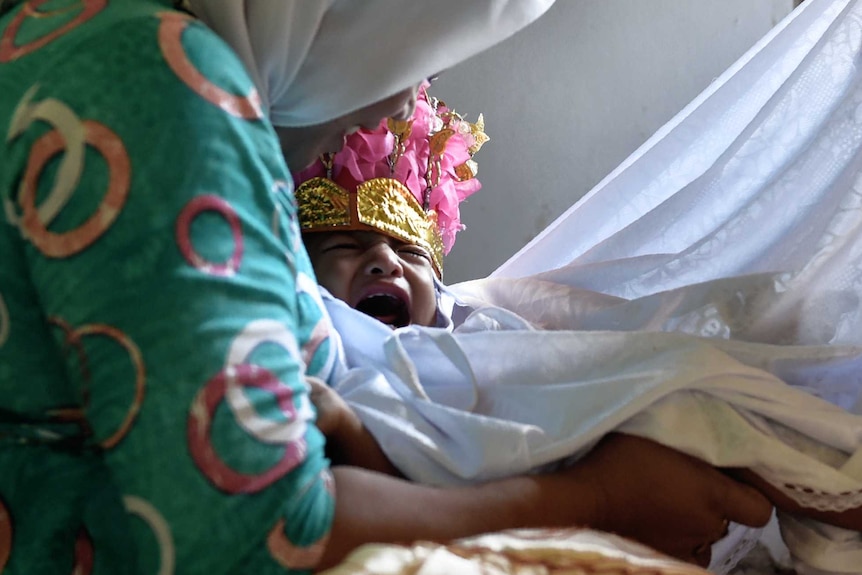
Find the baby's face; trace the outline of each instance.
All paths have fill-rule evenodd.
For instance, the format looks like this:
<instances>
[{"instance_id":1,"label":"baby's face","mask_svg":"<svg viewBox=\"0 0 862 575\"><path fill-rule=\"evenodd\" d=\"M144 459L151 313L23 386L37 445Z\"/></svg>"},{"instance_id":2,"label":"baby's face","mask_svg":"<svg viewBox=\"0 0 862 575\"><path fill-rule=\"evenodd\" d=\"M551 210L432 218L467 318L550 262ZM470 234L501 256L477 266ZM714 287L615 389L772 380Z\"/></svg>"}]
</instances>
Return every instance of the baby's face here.
<instances>
[{"instance_id":1,"label":"baby's face","mask_svg":"<svg viewBox=\"0 0 862 575\"><path fill-rule=\"evenodd\" d=\"M434 285L434 274L430 255L422 248L379 233L367 231L327 232L305 234L304 240L319 283L335 296L354 308L373 317L394 328L412 324L433 326L436 318L436 291Z\"/></svg>"}]
</instances>

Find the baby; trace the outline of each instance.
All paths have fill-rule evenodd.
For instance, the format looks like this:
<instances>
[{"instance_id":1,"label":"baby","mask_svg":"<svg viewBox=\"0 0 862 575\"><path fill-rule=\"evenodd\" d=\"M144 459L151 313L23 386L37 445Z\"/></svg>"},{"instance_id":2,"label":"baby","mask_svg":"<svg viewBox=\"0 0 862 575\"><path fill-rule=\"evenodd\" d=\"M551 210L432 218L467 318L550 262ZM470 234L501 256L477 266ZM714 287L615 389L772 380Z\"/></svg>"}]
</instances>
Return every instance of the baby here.
<instances>
[{"instance_id":1,"label":"baby","mask_svg":"<svg viewBox=\"0 0 862 575\"><path fill-rule=\"evenodd\" d=\"M782 518L783 529L813 519L852 530L829 535L834 539L857 538L861 549L862 507L845 493L862 493L862 479L843 466L848 454L860 449L855 438L845 445L841 437L862 437L862 419L805 393L805 382L835 362L856 362L838 350L813 350L808 360L786 363L792 351L780 346L756 346L689 336L683 333L587 331L581 328L553 331L534 329L544 324L481 300L472 308L458 305L441 282L442 260L461 228L457 204L479 188L472 156L486 139L481 121L470 123L421 91L412 121L387 123L349 135L343 149L300 174L296 193L303 236L335 327L344 341L345 364L354 371L334 383L337 392L317 384L314 394L321 428L347 462L434 484L461 484L569 463L589 452L596 442L614 430L644 437L706 460L711 465L732 468L767 494L779 507L798 516ZM565 292L568 320L580 313L585 295ZM534 282L512 295L518 301L546 297ZM813 510L796 485L818 493L818 502L835 511ZM835 462L818 461L820 452L835 453ZM829 526L802 523L798 529L824 529ZM780 378L768 366L785 366Z\"/></svg>"},{"instance_id":2,"label":"baby","mask_svg":"<svg viewBox=\"0 0 862 575\"><path fill-rule=\"evenodd\" d=\"M424 85L420 92L413 117L409 121L386 121L374 130L359 130L347 138L343 149L333 156L326 157L301 173L296 194L303 237L319 282L331 295L393 328L415 325L439 327L449 326L448 316L440 311L443 256L452 248L457 232L461 230L458 203L480 188L473 156L487 140L482 117L475 123L470 123L437 100L428 96Z\"/></svg>"}]
</instances>

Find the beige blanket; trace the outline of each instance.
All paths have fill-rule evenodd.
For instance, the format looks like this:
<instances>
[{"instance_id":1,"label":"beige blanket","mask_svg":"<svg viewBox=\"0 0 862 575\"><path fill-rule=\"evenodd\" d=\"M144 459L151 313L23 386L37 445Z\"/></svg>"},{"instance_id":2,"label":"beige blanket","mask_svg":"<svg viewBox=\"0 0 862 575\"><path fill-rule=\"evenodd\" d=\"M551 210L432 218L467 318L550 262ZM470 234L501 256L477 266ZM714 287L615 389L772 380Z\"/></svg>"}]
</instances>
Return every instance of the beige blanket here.
<instances>
[{"instance_id":1,"label":"beige blanket","mask_svg":"<svg viewBox=\"0 0 862 575\"><path fill-rule=\"evenodd\" d=\"M409 546L391 545L366 545L354 552L341 564L321 575L709 575L705 570L667 557L637 543L612 535L595 531L574 529L559 529L514 530L464 539L445 545L435 543L421 542Z\"/></svg>"}]
</instances>

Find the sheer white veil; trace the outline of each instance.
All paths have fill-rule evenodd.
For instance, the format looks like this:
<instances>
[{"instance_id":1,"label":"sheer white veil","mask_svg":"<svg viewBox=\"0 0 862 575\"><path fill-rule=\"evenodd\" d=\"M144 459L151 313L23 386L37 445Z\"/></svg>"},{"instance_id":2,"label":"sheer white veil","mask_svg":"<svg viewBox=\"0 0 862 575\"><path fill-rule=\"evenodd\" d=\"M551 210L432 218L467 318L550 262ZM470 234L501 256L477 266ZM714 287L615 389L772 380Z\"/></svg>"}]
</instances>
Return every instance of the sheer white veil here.
<instances>
[{"instance_id":1,"label":"sheer white veil","mask_svg":"<svg viewBox=\"0 0 862 575\"><path fill-rule=\"evenodd\" d=\"M862 343L862 75L862 0L808 0L773 30L696 99L583 198L492 274L492 278L513 278L538 275L542 279L632 300L707 282L728 281L754 274L771 274L753 290L743 290L748 303L745 338L768 343L807 344Z\"/></svg>"},{"instance_id":2,"label":"sheer white veil","mask_svg":"<svg viewBox=\"0 0 862 575\"><path fill-rule=\"evenodd\" d=\"M835 416L854 418L857 423L833 431L831 441L859 424L862 407L862 385L858 376L862 342L862 0L806 0L679 114L571 208L486 279L451 286L454 295L496 304L526 316L555 322L563 317L573 325L556 325L592 334L592 352L604 351L597 342L610 330L628 340L620 349L631 350L647 331L672 331L693 335L717 347L730 346L750 354L764 344L801 366L807 352L840 354L842 349L855 349L854 367L845 372L826 365L816 378L796 378L773 362L770 368L784 381L848 410ZM859 573L862 562L862 535L783 516L780 528L801 573ZM841 450L858 464L844 466L842 471L862 482L860 436ZM787 410L790 416L813 414L809 406ZM669 371L693 358L664 363ZM806 433L814 428L796 423L789 427ZM821 416L810 419L816 427L825 422Z\"/></svg>"},{"instance_id":3,"label":"sheer white veil","mask_svg":"<svg viewBox=\"0 0 862 575\"><path fill-rule=\"evenodd\" d=\"M857 0L807 0L589 193L492 274L496 277L519 277L556 270L550 276L569 279L583 287L631 298L710 280L760 272L787 272L805 275L820 286L851 288L862 283L858 253L862 246L862 217L857 207L862 181L862 82L862 3Z\"/></svg>"}]
</instances>

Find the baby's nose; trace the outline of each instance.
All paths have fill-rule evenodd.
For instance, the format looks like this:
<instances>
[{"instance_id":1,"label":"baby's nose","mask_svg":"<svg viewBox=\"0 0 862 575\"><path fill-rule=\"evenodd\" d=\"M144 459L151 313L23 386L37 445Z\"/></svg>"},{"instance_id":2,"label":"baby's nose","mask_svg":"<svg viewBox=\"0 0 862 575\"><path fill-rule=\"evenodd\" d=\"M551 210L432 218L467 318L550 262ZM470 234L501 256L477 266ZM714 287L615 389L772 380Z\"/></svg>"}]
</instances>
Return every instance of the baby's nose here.
<instances>
[{"instance_id":1,"label":"baby's nose","mask_svg":"<svg viewBox=\"0 0 862 575\"><path fill-rule=\"evenodd\" d=\"M380 242L371 247L367 251L368 258L365 269L366 273L370 275L392 275L399 276L403 275L403 269L401 261L397 253L393 250L391 246L384 242Z\"/></svg>"}]
</instances>

